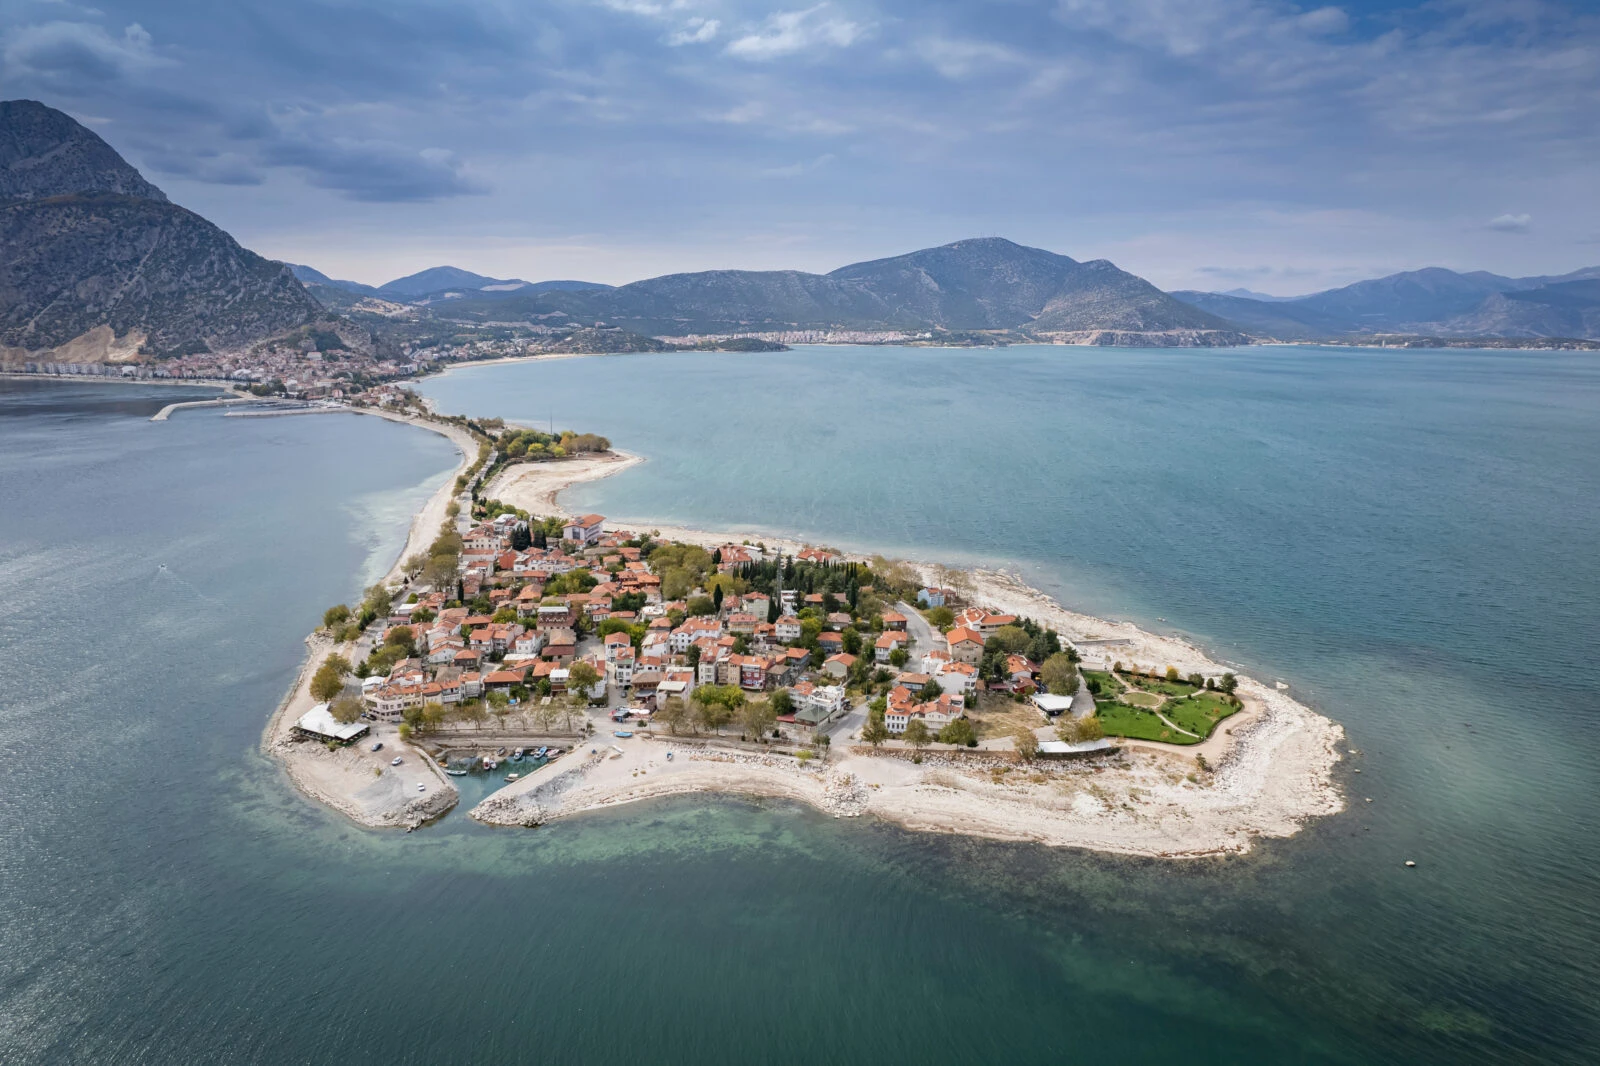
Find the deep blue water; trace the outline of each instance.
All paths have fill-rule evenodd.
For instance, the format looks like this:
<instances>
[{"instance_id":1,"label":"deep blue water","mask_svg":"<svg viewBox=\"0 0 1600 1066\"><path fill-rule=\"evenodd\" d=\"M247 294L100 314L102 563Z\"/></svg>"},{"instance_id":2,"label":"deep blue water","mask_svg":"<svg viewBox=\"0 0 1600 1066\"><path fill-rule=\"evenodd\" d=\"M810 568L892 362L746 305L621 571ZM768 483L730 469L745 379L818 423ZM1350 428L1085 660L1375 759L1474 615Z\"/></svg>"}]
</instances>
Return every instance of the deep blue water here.
<instances>
[{"instance_id":1,"label":"deep blue water","mask_svg":"<svg viewBox=\"0 0 1600 1066\"><path fill-rule=\"evenodd\" d=\"M204 409L149 424L175 389L0 382L0 921L0 1062L429 1062L551 1058L587 1062L1590 1062L1597 1048L1595 676L1600 365L1590 357L1532 353L933 351L824 349L770 356L623 357L475 368L425 384L444 409L594 428L652 461L574 498L605 513L797 530L830 542L964 561L1003 559L1078 607L1173 626L1295 689L1344 724L1362 755L1356 808L1245 858L1176 865L913 834L779 804L689 798L590 817L535 832L487 831L458 816L411 836L362 831L297 796L255 748L317 615L392 561L411 510L454 464L450 445L433 435L357 415L231 420Z\"/></svg>"}]
</instances>

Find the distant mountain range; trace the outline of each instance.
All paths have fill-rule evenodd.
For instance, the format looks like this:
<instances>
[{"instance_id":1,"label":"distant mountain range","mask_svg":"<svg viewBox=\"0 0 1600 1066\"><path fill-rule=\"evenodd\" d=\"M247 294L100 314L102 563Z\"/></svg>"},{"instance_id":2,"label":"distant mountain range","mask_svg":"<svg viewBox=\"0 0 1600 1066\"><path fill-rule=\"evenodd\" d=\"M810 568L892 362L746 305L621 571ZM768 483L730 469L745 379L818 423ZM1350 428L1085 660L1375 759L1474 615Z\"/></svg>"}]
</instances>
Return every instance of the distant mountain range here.
<instances>
[{"instance_id":1,"label":"distant mountain range","mask_svg":"<svg viewBox=\"0 0 1600 1066\"><path fill-rule=\"evenodd\" d=\"M472 296L489 300L514 293L524 295L547 291L575 291L612 288L605 284L571 280L553 280L534 283L519 279L496 279L451 266L433 267L374 287L357 282L333 279L310 266L291 264L290 268L298 279L321 298L329 294L318 290L332 289L360 296L369 296L400 302L426 304L439 300Z\"/></svg>"},{"instance_id":2,"label":"distant mountain range","mask_svg":"<svg viewBox=\"0 0 1600 1066\"><path fill-rule=\"evenodd\" d=\"M129 356L141 350L158 354L242 344L305 324L324 312L287 268L242 248L225 232L192 212L173 204L99 137L63 113L31 100L0 101L0 349L15 355L71 347L72 359L101 360L114 350Z\"/></svg>"},{"instance_id":3,"label":"distant mountain range","mask_svg":"<svg viewBox=\"0 0 1600 1066\"><path fill-rule=\"evenodd\" d=\"M1175 298L1229 321L1258 336L1295 340L1357 336L1364 334L1409 334L1447 337L1570 338L1600 338L1600 267L1590 267L1564 275L1511 278L1485 272L1460 273L1439 267L1406 272L1296 298L1255 298L1238 295L1242 290L1225 293L1174 291Z\"/></svg>"},{"instance_id":4,"label":"distant mountain range","mask_svg":"<svg viewBox=\"0 0 1600 1066\"><path fill-rule=\"evenodd\" d=\"M1230 344L1248 340L1228 322L1170 297L1149 283L1102 260L1082 263L1062 255L993 238L961 241L900 256L846 266L824 275L795 271L712 271L662 276L613 288L576 282L514 283L440 268L422 274L452 279L452 289L411 301L428 304L436 315L473 321L527 320L586 327L604 325L643 335L717 334L803 330L865 330L1014 331L1037 337L1111 338L1111 342L1132 343L1135 334L1149 343ZM400 295L399 281L379 288L378 295Z\"/></svg>"}]
</instances>

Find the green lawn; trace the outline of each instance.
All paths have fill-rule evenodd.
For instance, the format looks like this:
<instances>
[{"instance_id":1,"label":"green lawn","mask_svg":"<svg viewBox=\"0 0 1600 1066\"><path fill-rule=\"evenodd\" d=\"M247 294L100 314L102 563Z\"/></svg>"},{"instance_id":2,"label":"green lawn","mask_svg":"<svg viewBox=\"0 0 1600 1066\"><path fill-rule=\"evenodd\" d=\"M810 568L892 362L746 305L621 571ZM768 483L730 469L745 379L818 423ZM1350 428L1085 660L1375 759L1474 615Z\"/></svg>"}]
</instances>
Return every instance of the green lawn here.
<instances>
[{"instance_id":1,"label":"green lawn","mask_svg":"<svg viewBox=\"0 0 1600 1066\"><path fill-rule=\"evenodd\" d=\"M1233 707L1221 694L1205 692L1190 698L1170 700L1160 709L1164 715L1183 728L1205 737L1210 735L1217 723L1236 712L1237 708Z\"/></svg>"},{"instance_id":2,"label":"green lawn","mask_svg":"<svg viewBox=\"0 0 1600 1066\"><path fill-rule=\"evenodd\" d=\"M1172 697L1178 697L1187 696L1197 691L1197 687L1186 682L1173 682L1165 680L1152 679L1141 676L1124 675L1125 679L1132 685L1145 691Z\"/></svg>"},{"instance_id":3,"label":"green lawn","mask_svg":"<svg viewBox=\"0 0 1600 1066\"><path fill-rule=\"evenodd\" d=\"M1153 713L1119 702L1109 702L1096 700L1096 713L1106 735L1165 742L1185 745L1197 743L1197 739L1172 730Z\"/></svg>"}]
</instances>

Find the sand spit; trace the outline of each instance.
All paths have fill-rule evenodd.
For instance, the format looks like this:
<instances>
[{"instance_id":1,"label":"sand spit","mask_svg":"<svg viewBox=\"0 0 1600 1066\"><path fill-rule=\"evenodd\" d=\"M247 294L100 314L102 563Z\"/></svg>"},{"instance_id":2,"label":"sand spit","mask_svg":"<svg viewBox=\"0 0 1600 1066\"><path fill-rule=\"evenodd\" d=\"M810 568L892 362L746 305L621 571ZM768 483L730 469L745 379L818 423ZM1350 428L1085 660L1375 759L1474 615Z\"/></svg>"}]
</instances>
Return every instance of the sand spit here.
<instances>
[{"instance_id":1,"label":"sand spit","mask_svg":"<svg viewBox=\"0 0 1600 1066\"><path fill-rule=\"evenodd\" d=\"M521 463L507 466L495 475L483 488L482 495L491 499L497 499L533 514L543 515L560 511L555 498L560 492L573 485L609 477L643 461L641 457L624 452L613 450L606 453L552 461Z\"/></svg>"},{"instance_id":2,"label":"sand spit","mask_svg":"<svg viewBox=\"0 0 1600 1066\"><path fill-rule=\"evenodd\" d=\"M293 736L294 723L316 703L309 691L310 678L328 655L337 652L353 663L362 659L368 650L363 642L340 645L317 633L307 638L307 655L295 684L267 725L262 738L262 750L279 761L293 784L304 794L343 813L361 826L414 829L449 811L460 797L455 787L423 751L400 740L396 725L374 723L371 735L347 747L334 749ZM454 481L477 458L477 444L465 429L424 419L366 408L349 408L353 412L416 425L448 437L461 453L461 462L413 518L405 545L384 581L392 586L400 580L403 559L425 549L437 535L454 493ZM384 744L380 752L370 750L374 741ZM403 759L400 766L391 765L396 755Z\"/></svg>"}]
</instances>

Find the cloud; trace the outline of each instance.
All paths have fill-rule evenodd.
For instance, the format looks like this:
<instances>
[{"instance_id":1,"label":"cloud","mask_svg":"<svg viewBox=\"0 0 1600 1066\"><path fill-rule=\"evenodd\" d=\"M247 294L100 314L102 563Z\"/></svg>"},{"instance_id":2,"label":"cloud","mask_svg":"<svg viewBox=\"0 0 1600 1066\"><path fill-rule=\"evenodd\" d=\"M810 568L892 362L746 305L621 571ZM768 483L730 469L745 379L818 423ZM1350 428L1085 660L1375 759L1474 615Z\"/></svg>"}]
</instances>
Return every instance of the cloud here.
<instances>
[{"instance_id":1,"label":"cloud","mask_svg":"<svg viewBox=\"0 0 1600 1066\"><path fill-rule=\"evenodd\" d=\"M1527 214L1511 214L1507 213L1494 218L1487 223L1489 229L1501 232L1524 233L1529 231L1531 224L1531 216Z\"/></svg>"},{"instance_id":2,"label":"cloud","mask_svg":"<svg viewBox=\"0 0 1600 1066\"><path fill-rule=\"evenodd\" d=\"M155 53L150 34L137 22L127 25L120 36L114 36L101 26L81 22L56 21L19 27L4 34L5 80L36 80L47 84L106 83L171 64Z\"/></svg>"},{"instance_id":3,"label":"cloud","mask_svg":"<svg viewBox=\"0 0 1600 1066\"><path fill-rule=\"evenodd\" d=\"M859 40L865 31L859 23L827 14L831 5L823 4L804 10L778 13L769 17L760 29L732 41L726 48L727 53L744 59L762 61L809 50L818 50L829 47L847 47Z\"/></svg>"},{"instance_id":4,"label":"cloud","mask_svg":"<svg viewBox=\"0 0 1600 1066\"><path fill-rule=\"evenodd\" d=\"M299 169L311 185L337 192L353 200L378 203L422 202L451 197L481 195L490 191L486 183L467 172L455 153L447 149L429 147L414 151L392 144L316 138L293 134L265 145L262 156L269 165Z\"/></svg>"},{"instance_id":5,"label":"cloud","mask_svg":"<svg viewBox=\"0 0 1600 1066\"><path fill-rule=\"evenodd\" d=\"M1025 58L1009 47L989 41L930 37L918 41L913 47L914 53L945 77L953 79L965 78L976 72L1025 63Z\"/></svg>"},{"instance_id":6,"label":"cloud","mask_svg":"<svg viewBox=\"0 0 1600 1066\"><path fill-rule=\"evenodd\" d=\"M809 161L792 164L787 166L764 169L760 172L763 177L799 177L823 167L834 161L835 157L832 153L825 153Z\"/></svg>"},{"instance_id":7,"label":"cloud","mask_svg":"<svg viewBox=\"0 0 1600 1066\"><path fill-rule=\"evenodd\" d=\"M666 42L672 46L681 46L689 44L709 42L717 36L720 26L719 20L697 17L688 20L684 27L669 35Z\"/></svg>"}]
</instances>

